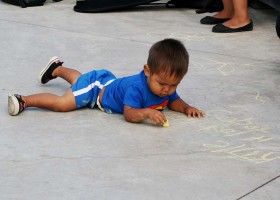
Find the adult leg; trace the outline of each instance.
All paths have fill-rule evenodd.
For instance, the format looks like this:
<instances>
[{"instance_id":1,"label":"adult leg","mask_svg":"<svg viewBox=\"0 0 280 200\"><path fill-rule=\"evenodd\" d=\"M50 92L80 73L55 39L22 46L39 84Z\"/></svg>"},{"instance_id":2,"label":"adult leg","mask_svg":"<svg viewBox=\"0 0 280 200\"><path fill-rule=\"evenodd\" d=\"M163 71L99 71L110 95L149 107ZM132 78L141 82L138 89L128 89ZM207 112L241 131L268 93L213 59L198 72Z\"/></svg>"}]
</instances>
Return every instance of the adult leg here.
<instances>
[{"instance_id":1,"label":"adult leg","mask_svg":"<svg viewBox=\"0 0 280 200\"><path fill-rule=\"evenodd\" d=\"M224 19L228 18L232 18L234 13L234 8L233 1L235 0L223 0L223 6L224 6L223 10L218 13L217 13L212 17L216 18L220 18ZM241 1L245 1L247 0L243 0Z\"/></svg>"},{"instance_id":2,"label":"adult leg","mask_svg":"<svg viewBox=\"0 0 280 200\"><path fill-rule=\"evenodd\" d=\"M246 0L232 0L233 2L233 7L234 11L233 15L231 19L223 23L223 25L228 27L231 28L237 28L242 27L250 23L250 19L248 13L248 1Z\"/></svg>"},{"instance_id":3,"label":"adult leg","mask_svg":"<svg viewBox=\"0 0 280 200\"><path fill-rule=\"evenodd\" d=\"M233 0L223 0L224 7L223 10L217 13L211 17L209 16L207 16L201 19L200 22L202 24L208 24L212 25L213 24L217 24L222 23L230 19L233 15Z\"/></svg>"}]
</instances>

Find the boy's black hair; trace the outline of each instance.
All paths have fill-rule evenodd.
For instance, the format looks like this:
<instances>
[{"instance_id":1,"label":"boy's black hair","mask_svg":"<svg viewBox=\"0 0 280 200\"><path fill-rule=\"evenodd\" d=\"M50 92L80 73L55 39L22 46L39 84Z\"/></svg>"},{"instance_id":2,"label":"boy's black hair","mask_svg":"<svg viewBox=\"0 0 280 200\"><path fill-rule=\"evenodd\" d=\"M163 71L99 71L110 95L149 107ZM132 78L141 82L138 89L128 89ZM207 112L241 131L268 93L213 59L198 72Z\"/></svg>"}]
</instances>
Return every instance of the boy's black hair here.
<instances>
[{"instance_id":1,"label":"boy's black hair","mask_svg":"<svg viewBox=\"0 0 280 200\"><path fill-rule=\"evenodd\" d=\"M149 56L147 61L151 74L157 73L161 73L162 72L168 76L173 76L177 78L183 78L183 76L187 73L188 69L189 61L189 55L186 49L183 44L179 41L175 39L168 38L158 42L153 45L152 46L149 51Z\"/></svg>"}]
</instances>

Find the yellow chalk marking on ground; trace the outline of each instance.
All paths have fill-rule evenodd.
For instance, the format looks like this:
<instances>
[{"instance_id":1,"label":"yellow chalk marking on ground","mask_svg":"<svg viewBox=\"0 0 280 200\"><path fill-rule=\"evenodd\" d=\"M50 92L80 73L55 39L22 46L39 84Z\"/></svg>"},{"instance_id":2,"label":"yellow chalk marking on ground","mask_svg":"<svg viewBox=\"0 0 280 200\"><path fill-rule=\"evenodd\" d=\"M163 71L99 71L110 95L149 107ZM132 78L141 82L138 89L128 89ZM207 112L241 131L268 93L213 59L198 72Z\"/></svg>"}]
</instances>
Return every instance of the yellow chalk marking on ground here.
<instances>
[{"instance_id":1,"label":"yellow chalk marking on ground","mask_svg":"<svg viewBox=\"0 0 280 200\"><path fill-rule=\"evenodd\" d=\"M169 121L167 119L167 121L163 123L163 127L169 127L170 125L169 126Z\"/></svg>"}]
</instances>

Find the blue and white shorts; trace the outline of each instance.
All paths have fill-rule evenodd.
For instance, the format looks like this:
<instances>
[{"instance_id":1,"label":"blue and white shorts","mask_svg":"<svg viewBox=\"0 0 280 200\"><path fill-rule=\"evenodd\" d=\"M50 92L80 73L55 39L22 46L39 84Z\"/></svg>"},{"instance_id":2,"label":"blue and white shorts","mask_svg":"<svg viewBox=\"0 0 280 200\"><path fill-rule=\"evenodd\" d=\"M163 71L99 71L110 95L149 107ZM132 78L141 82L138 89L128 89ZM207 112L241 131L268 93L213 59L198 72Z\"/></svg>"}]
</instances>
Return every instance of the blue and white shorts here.
<instances>
[{"instance_id":1,"label":"blue and white shorts","mask_svg":"<svg viewBox=\"0 0 280 200\"><path fill-rule=\"evenodd\" d=\"M80 108L88 106L88 107L93 108L95 105L98 97L101 90L104 86L108 85L116 79L115 75L110 72L111 71L105 70L94 70L92 71L87 73L80 76L77 80L75 84L71 86L72 91L75 98L76 104L76 108Z\"/></svg>"}]
</instances>

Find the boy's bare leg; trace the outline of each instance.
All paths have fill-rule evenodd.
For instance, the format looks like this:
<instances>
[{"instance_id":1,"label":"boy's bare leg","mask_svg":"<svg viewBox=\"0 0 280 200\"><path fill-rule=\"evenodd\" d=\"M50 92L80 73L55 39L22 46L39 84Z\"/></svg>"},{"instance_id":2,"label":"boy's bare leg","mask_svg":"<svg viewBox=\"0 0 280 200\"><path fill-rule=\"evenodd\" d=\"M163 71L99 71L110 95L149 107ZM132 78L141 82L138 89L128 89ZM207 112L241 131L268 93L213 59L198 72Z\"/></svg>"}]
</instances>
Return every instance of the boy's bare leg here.
<instances>
[{"instance_id":1,"label":"boy's bare leg","mask_svg":"<svg viewBox=\"0 0 280 200\"><path fill-rule=\"evenodd\" d=\"M81 74L80 72L74 69L66 68L68 67L63 66L63 62L56 56L53 56L49 61L46 66L42 69L40 73L39 72L38 80L40 83L45 84L54 79L58 77L60 77L64 79L72 85L73 85Z\"/></svg>"},{"instance_id":2,"label":"boy's bare leg","mask_svg":"<svg viewBox=\"0 0 280 200\"><path fill-rule=\"evenodd\" d=\"M43 93L35 94L27 96L21 96L22 98L25 102L25 106L28 107L35 107L48 109L59 112L65 112L70 111L76 109L76 107L75 98L73 94L72 89L68 89L68 90L63 96L59 96L54 94L48 93ZM72 85L74 84L81 75L82 74L78 71L74 69L69 68L62 66L57 66L52 73L53 78L54 77L59 77L65 80Z\"/></svg>"},{"instance_id":3,"label":"boy's bare leg","mask_svg":"<svg viewBox=\"0 0 280 200\"><path fill-rule=\"evenodd\" d=\"M28 107L35 107L48 109L59 112L65 112L75 110L76 108L75 98L72 92L72 89L68 89L68 91L62 96L60 96L48 93L43 93L26 96L21 96L22 98L25 102L25 106Z\"/></svg>"},{"instance_id":4,"label":"boy's bare leg","mask_svg":"<svg viewBox=\"0 0 280 200\"><path fill-rule=\"evenodd\" d=\"M9 114L13 116L17 115L23 111L27 107L35 107L49 109L54 111L63 112L74 110L76 109L76 105L75 98L73 94L72 89L68 89L68 90L63 96L59 96L54 94L47 93L43 93L25 96L16 94L12 94L8 95L8 110ZM40 73L38 78L40 83L45 84L49 81L57 77L61 78L73 85L81 75L79 71L62 66L62 62L56 57L52 57L46 66Z\"/></svg>"},{"instance_id":5,"label":"boy's bare leg","mask_svg":"<svg viewBox=\"0 0 280 200\"><path fill-rule=\"evenodd\" d=\"M78 71L74 69L69 68L62 66L57 67L54 71L53 70L52 76L57 77L59 77L65 80L72 85L75 84L75 83L77 80L81 75L82 74Z\"/></svg>"}]
</instances>

